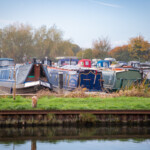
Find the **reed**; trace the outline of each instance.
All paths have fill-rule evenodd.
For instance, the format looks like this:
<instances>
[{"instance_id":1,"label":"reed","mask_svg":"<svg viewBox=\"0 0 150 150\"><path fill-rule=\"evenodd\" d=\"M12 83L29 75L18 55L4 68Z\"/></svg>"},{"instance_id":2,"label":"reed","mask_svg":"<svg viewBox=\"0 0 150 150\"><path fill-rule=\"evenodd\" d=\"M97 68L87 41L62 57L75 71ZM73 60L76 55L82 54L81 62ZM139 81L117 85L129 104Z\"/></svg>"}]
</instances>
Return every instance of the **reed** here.
<instances>
[{"instance_id":1,"label":"reed","mask_svg":"<svg viewBox=\"0 0 150 150\"><path fill-rule=\"evenodd\" d=\"M147 85L146 80L142 81L141 83L137 83L133 84L128 88L123 89L125 90L121 90L118 92L118 96L123 96L138 97L150 97L150 88L148 84Z\"/></svg>"},{"instance_id":2,"label":"reed","mask_svg":"<svg viewBox=\"0 0 150 150\"><path fill-rule=\"evenodd\" d=\"M65 97L68 98L66 97L75 98L85 98L90 96L85 93L86 89L80 87L71 92L69 92L65 94L64 93L64 97Z\"/></svg>"}]
</instances>

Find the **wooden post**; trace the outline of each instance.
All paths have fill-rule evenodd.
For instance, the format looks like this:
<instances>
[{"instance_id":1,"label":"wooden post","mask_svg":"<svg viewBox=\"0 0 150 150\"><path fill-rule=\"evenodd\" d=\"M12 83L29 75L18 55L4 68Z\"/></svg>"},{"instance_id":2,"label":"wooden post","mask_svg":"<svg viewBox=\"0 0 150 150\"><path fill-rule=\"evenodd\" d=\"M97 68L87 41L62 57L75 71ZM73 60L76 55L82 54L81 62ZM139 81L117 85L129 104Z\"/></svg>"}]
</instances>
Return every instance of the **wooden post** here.
<instances>
[{"instance_id":1,"label":"wooden post","mask_svg":"<svg viewBox=\"0 0 150 150\"><path fill-rule=\"evenodd\" d=\"M32 108L36 108L37 106L37 99L38 101L37 96L33 96L32 99Z\"/></svg>"},{"instance_id":2,"label":"wooden post","mask_svg":"<svg viewBox=\"0 0 150 150\"><path fill-rule=\"evenodd\" d=\"M15 63L14 65L14 78L13 91L13 100L15 100L16 90L16 74Z\"/></svg>"},{"instance_id":3,"label":"wooden post","mask_svg":"<svg viewBox=\"0 0 150 150\"><path fill-rule=\"evenodd\" d=\"M63 92L63 72L59 72L58 75L58 83L59 93L62 94Z\"/></svg>"}]
</instances>

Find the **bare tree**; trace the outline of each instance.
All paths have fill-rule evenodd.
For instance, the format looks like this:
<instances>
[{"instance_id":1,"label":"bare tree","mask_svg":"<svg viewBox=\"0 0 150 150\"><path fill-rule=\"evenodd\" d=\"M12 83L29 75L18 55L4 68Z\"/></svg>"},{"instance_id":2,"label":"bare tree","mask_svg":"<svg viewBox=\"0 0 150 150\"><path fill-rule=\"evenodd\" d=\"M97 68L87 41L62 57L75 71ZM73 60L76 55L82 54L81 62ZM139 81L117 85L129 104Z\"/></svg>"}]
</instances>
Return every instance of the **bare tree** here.
<instances>
[{"instance_id":1,"label":"bare tree","mask_svg":"<svg viewBox=\"0 0 150 150\"><path fill-rule=\"evenodd\" d=\"M95 58L99 58L103 59L108 56L108 53L111 49L110 43L107 37L105 38L99 38L99 39L94 41L93 44L93 57Z\"/></svg>"}]
</instances>

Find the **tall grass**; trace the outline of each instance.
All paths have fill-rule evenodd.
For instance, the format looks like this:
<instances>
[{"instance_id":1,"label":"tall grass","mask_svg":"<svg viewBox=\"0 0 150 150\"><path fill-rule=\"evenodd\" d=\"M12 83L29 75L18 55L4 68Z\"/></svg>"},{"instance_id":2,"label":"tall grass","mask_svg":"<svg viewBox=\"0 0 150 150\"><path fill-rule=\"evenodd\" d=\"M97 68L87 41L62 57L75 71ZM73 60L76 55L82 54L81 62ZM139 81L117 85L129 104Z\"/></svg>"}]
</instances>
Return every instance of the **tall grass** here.
<instances>
[{"instance_id":1,"label":"tall grass","mask_svg":"<svg viewBox=\"0 0 150 150\"><path fill-rule=\"evenodd\" d=\"M123 89L125 90L121 90L118 92L118 96L127 96L142 97L150 97L150 89L149 84L146 83L146 80L145 80L140 83L133 84L128 88Z\"/></svg>"}]
</instances>

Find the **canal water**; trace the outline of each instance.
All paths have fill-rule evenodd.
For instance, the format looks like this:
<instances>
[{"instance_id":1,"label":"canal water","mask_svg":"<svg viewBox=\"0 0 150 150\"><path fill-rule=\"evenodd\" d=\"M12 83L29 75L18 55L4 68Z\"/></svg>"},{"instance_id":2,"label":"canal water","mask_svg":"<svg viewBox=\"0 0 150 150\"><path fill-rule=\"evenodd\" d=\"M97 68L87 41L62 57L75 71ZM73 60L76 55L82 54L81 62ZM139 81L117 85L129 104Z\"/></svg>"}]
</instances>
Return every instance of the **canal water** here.
<instances>
[{"instance_id":1,"label":"canal water","mask_svg":"<svg viewBox=\"0 0 150 150\"><path fill-rule=\"evenodd\" d=\"M5 128L0 128L0 150L149 150L150 148L150 127L146 126L120 126L122 127L114 126L103 126L99 127L33 127L11 128L13 127Z\"/></svg>"}]
</instances>

